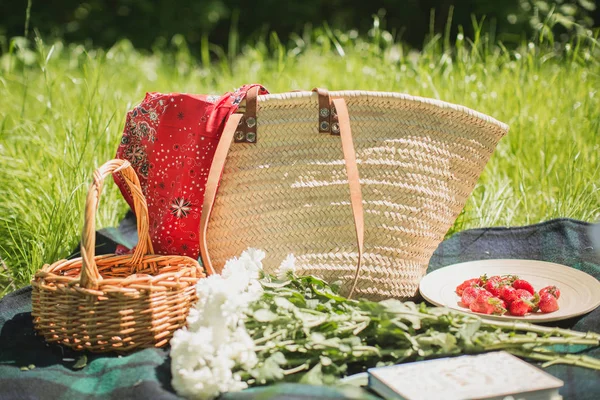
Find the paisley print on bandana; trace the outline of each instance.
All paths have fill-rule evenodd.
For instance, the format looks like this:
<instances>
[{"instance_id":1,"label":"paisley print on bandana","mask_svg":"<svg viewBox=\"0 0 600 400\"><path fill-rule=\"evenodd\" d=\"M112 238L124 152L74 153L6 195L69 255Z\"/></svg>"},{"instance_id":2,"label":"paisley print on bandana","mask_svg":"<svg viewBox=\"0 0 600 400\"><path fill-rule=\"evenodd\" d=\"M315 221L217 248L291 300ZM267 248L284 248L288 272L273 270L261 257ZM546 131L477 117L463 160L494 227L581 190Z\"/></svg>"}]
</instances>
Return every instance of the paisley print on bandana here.
<instances>
[{"instance_id":1,"label":"paisley print on bandana","mask_svg":"<svg viewBox=\"0 0 600 400\"><path fill-rule=\"evenodd\" d=\"M198 258L199 253L198 232L206 181L216 147L227 118L235 111L249 89L254 86L260 86L260 95L268 93L261 85L246 85L230 93L220 96L211 96L180 93L165 94L159 93L148 93L142 103L128 112L123 135L115 157L129 160L137 173L147 202L150 222L150 232L155 254L177 254ZM120 175L116 173L115 181L132 209L133 205L131 195Z\"/></svg>"}]
</instances>

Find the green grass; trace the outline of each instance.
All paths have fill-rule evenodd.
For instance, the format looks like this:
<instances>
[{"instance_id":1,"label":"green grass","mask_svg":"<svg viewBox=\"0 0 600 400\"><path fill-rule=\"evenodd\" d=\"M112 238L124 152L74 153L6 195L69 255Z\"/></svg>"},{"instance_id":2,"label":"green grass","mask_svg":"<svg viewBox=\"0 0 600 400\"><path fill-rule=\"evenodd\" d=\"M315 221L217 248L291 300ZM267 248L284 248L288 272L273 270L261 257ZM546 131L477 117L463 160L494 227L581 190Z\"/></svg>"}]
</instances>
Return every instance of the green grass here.
<instances>
[{"instance_id":1,"label":"green grass","mask_svg":"<svg viewBox=\"0 0 600 400\"><path fill-rule=\"evenodd\" d=\"M557 217L570 217L594 222L600 215L600 60L594 38L574 38L566 47L539 39L510 51L481 33L473 39L432 36L419 53L395 42L389 33L375 28L365 40L324 28L291 39L291 45L284 46L275 35L227 54L215 47L206 47L196 61L178 37L168 47L149 54L136 51L125 41L108 50L94 50L72 45L16 42L0 59L0 255L8 268L0 268L0 296L9 290L8 281L23 286L41 265L65 257L77 246L81 229L84 198L93 168L114 156L127 110L142 99L146 91L209 93L221 94L245 83L260 82L273 92L322 86L331 89L359 89L404 92L465 105L510 124L510 134L502 140L451 232L474 227L529 224ZM127 210L113 183L105 187L98 214L99 226L115 225Z\"/></svg>"}]
</instances>

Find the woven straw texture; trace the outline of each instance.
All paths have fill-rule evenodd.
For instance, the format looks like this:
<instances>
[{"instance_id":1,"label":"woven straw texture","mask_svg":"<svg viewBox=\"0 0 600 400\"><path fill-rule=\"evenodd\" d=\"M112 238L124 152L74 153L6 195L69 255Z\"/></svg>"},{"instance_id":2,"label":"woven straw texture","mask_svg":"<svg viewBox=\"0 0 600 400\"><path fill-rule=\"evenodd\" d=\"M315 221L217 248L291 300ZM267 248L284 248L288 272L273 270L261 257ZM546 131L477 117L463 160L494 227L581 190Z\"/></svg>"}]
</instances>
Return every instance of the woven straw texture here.
<instances>
[{"instance_id":1,"label":"woven straw texture","mask_svg":"<svg viewBox=\"0 0 600 400\"><path fill-rule=\"evenodd\" d=\"M32 313L35 329L49 342L55 342L80 350L88 350L96 352L115 351L123 352L142 347L159 347L167 344L174 331L184 325L190 307L197 299L194 285L204 275L197 261L185 256L152 255L152 246L148 234L148 215L145 198L142 193L137 175L126 160L111 160L97 170L87 198L81 250L82 257L71 260L61 260L45 266L35 274L32 284ZM95 240L95 215L103 181L107 175L120 172L133 196L138 225L139 242L134 254L94 256Z\"/></svg>"},{"instance_id":2,"label":"woven straw texture","mask_svg":"<svg viewBox=\"0 0 600 400\"><path fill-rule=\"evenodd\" d=\"M509 131L506 125L470 109L434 100L393 93L354 91L330 92L331 98L344 98L348 108L363 197L365 232L364 258L356 289L356 296L373 299L413 297L434 251L459 214L498 142ZM356 240L344 159L339 136L318 132L318 95L312 92L293 92L258 97L258 138L256 144L233 144L229 153L208 229L208 247L214 264L219 270L227 259L239 254L249 246L266 250L265 269L274 273L283 259L292 252L296 257L296 266L300 274L312 274L328 280L341 282L343 291L348 292L353 281L357 262Z\"/></svg>"}]
</instances>

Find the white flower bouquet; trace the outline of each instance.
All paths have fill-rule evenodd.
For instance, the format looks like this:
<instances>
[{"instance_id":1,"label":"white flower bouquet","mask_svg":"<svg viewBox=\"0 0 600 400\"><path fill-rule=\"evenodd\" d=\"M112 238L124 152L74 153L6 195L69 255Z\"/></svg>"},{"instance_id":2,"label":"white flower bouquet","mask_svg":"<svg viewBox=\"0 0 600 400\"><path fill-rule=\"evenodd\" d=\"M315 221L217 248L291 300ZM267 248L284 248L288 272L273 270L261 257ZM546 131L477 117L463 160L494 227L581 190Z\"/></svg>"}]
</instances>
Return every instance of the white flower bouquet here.
<instances>
[{"instance_id":1,"label":"white flower bouquet","mask_svg":"<svg viewBox=\"0 0 600 400\"><path fill-rule=\"evenodd\" d=\"M545 361L545 365L564 363L600 370L600 360L583 355L569 354L569 345L594 347L600 345L600 335L592 332L585 333L518 322L486 321L476 316L442 308L394 300L379 302L349 300L337 294L336 287L312 276L295 276L293 255L282 263L277 277L265 274L262 269L263 251L249 249L238 258L228 261L221 275L213 275L197 283L199 301L190 312L187 327L176 332L171 342L173 386L181 396L196 399L212 399L225 392L238 391L253 385L263 385L280 381L300 382L316 384L332 384L342 377L371 367L460 354L472 354L501 349L528 359Z\"/></svg>"}]
</instances>

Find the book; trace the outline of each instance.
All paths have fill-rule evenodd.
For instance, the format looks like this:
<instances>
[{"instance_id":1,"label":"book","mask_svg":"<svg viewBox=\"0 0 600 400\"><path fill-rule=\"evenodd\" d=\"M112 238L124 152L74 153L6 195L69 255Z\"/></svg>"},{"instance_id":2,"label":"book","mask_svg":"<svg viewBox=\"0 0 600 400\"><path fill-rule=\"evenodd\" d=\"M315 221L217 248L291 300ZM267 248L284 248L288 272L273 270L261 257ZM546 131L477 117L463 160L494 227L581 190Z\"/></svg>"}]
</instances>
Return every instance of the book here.
<instances>
[{"instance_id":1,"label":"book","mask_svg":"<svg viewBox=\"0 0 600 400\"><path fill-rule=\"evenodd\" d=\"M471 356L463 356L430 360L368 369L368 387L386 399L401 400L456 400L460 399L513 400L560 400L559 388L565 385L563 381L520 359L504 351Z\"/></svg>"}]
</instances>

